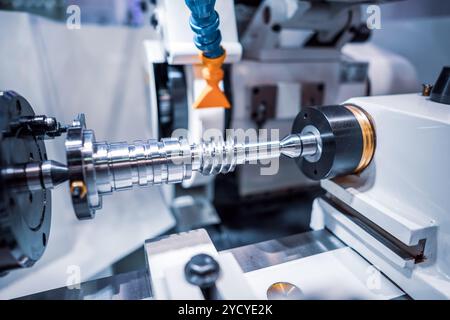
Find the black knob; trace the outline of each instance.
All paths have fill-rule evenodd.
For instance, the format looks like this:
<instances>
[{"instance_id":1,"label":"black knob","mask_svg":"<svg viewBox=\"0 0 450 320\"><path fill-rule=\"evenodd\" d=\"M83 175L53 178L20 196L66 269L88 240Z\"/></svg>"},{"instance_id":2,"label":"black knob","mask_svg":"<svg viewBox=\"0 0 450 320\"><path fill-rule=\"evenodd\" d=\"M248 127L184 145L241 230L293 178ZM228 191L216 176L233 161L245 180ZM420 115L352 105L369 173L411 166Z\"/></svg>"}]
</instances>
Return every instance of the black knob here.
<instances>
[{"instance_id":1,"label":"black knob","mask_svg":"<svg viewBox=\"0 0 450 320\"><path fill-rule=\"evenodd\" d=\"M446 104L450 105L450 66L445 66L447 67L444 67L431 93L431 100L439 103Z\"/></svg>"},{"instance_id":2,"label":"black knob","mask_svg":"<svg viewBox=\"0 0 450 320\"><path fill-rule=\"evenodd\" d=\"M350 30L353 33L353 37L350 42L353 43L362 43L366 42L371 39L372 34L371 30L367 27L367 24L362 24L358 26L351 27Z\"/></svg>"},{"instance_id":3,"label":"black knob","mask_svg":"<svg viewBox=\"0 0 450 320\"><path fill-rule=\"evenodd\" d=\"M191 258L192 259L185 265L185 274L186 280L190 283L199 287L202 291L203 295L206 300L210 300L217 299L218 295L217 290L215 284L220 274L220 267L216 260L215 260L210 256L206 254L199 254Z\"/></svg>"}]
</instances>

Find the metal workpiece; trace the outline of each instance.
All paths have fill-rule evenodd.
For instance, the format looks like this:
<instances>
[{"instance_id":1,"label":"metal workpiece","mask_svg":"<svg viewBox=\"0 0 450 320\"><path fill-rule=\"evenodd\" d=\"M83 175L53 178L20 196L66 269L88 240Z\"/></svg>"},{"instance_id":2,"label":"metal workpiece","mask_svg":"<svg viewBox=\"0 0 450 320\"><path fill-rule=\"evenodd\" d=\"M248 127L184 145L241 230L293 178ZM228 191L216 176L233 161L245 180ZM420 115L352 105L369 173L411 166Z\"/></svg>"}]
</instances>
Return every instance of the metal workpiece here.
<instances>
[{"instance_id":1,"label":"metal workpiece","mask_svg":"<svg viewBox=\"0 0 450 320\"><path fill-rule=\"evenodd\" d=\"M96 141L94 131L86 129L85 119L84 115L79 115L67 132L66 148L69 173L70 186L75 212L80 219L89 219L94 217L95 211L102 207L102 196L117 191L130 189L135 186L140 187L154 185L180 183L191 178L193 171L206 175L226 174L235 170L236 166L246 164L254 164L262 160L276 159L283 155L293 158L315 154L319 149L317 148L320 138L311 133L289 136L280 141L263 141L247 143L241 143L236 139L204 141L190 145L185 138L167 138L160 140L136 141L131 144L124 142L115 143L101 142Z\"/></svg>"},{"instance_id":2,"label":"metal workpiece","mask_svg":"<svg viewBox=\"0 0 450 320\"><path fill-rule=\"evenodd\" d=\"M19 165L8 166L1 169L1 176L6 185L16 191L27 191L48 190L54 188L68 179L68 170L66 166L58 162L50 160L39 162L31 162Z\"/></svg>"},{"instance_id":3,"label":"metal workpiece","mask_svg":"<svg viewBox=\"0 0 450 320\"><path fill-rule=\"evenodd\" d=\"M282 155L292 158L299 157L308 154L315 153L315 148L311 145L312 139L316 141L315 137L295 135L290 135L279 141L262 141L246 143L242 143L233 138L226 141L217 141L203 142L199 144L194 144L191 148L193 155L193 170L201 173L204 175L213 175L230 173L235 170L236 166L247 164L254 164L259 161L279 158Z\"/></svg>"},{"instance_id":4,"label":"metal workpiece","mask_svg":"<svg viewBox=\"0 0 450 320\"><path fill-rule=\"evenodd\" d=\"M179 183L186 179L190 178L192 170L189 165L190 147L185 141L176 139L163 139L159 142L155 140L141 141L135 141L132 145L124 142L116 143L99 142L94 144L93 162L96 172L96 182L100 193L110 193L114 191L130 189L135 185L140 186Z\"/></svg>"},{"instance_id":5,"label":"metal workpiece","mask_svg":"<svg viewBox=\"0 0 450 320\"><path fill-rule=\"evenodd\" d=\"M294 158L312 156L319 152L319 146L321 139L320 134L318 133L307 132L302 134L295 134L289 135L283 139L280 143L280 149L282 154L290 158Z\"/></svg>"}]
</instances>

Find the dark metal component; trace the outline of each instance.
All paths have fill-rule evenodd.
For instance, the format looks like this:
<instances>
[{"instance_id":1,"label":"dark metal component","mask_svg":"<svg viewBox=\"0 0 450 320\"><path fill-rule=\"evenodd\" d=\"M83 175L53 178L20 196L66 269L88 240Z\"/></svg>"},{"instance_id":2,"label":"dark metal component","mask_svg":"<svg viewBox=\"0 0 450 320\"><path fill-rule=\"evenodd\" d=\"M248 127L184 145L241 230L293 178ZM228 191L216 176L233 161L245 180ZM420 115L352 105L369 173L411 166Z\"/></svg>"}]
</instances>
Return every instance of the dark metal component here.
<instances>
[{"instance_id":1,"label":"dark metal component","mask_svg":"<svg viewBox=\"0 0 450 320\"><path fill-rule=\"evenodd\" d=\"M319 105L323 105L324 101L325 85L322 83L315 83L305 82L301 84L301 100L302 98L301 106L306 107L310 107Z\"/></svg>"},{"instance_id":2,"label":"dark metal component","mask_svg":"<svg viewBox=\"0 0 450 320\"><path fill-rule=\"evenodd\" d=\"M67 127L61 125L56 119L57 118L49 117L43 115L39 116L23 116L11 123L10 127L13 135L22 128L26 128L28 132L39 138L44 139L51 139L60 136L67 131Z\"/></svg>"},{"instance_id":3,"label":"dark metal component","mask_svg":"<svg viewBox=\"0 0 450 320\"><path fill-rule=\"evenodd\" d=\"M82 193L82 188L77 186L75 188L74 186L71 192L72 196L77 199L81 198L83 191Z\"/></svg>"},{"instance_id":4,"label":"dark metal component","mask_svg":"<svg viewBox=\"0 0 450 320\"><path fill-rule=\"evenodd\" d=\"M7 177L1 174L0 179L0 273L19 268L29 267L39 260L44 252L50 232L51 210L51 191L39 188L35 190L18 192L9 186ZM47 157L44 142L32 134L29 127L22 127L14 132L10 124L14 124L24 117L34 118L34 113L28 102L15 92L9 91L0 93L0 169L11 168L30 162L43 163Z\"/></svg>"},{"instance_id":5,"label":"dark metal component","mask_svg":"<svg viewBox=\"0 0 450 320\"><path fill-rule=\"evenodd\" d=\"M431 94L433 87L433 85L431 84L423 84L422 87L422 96L427 97L429 97Z\"/></svg>"},{"instance_id":6,"label":"dark metal component","mask_svg":"<svg viewBox=\"0 0 450 320\"><path fill-rule=\"evenodd\" d=\"M251 88L251 119L256 123L258 127L262 127L267 121L275 118L279 106L277 106L278 89L276 85L266 85L264 86L259 86ZM301 98L301 106L306 107L322 105L324 100L324 94L325 88L323 83L304 82L300 84L301 86L301 90L300 94Z\"/></svg>"},{"instance_id":7,"label":"dark metal component","mask_svg":"<svg viewBox=\"0 0 450 320\"><path fill-rule=\"evenodd\" d=\"M200 254L191 258L191 260L186 264L185 269L185 276L187 281L192 284L199 287L201 290L205 299L208 300L216 300L219 298L217 288L214 286L220 274L220 267L216 260L214 260L211 256L204 254Z\"/></svg>"},{"instance_id":8,"label":"dark metal component","mask_svg":"<svg viewBox=\"0 0 450 320\"><path fill-rule=\"evenodd\" d=\"M158 17L156 13L153 13L150 18L150 25L156 30L159 25L159 21Z\"/></svg>"},{"instance_id":9,"label":"dark metal component","mask_svg":"<svg viewBox=\"0 0 450 320\"><path fill-rule=\"evenodd\" d=\"M444 67L436 83L435 84L431 93L431 99L432 101L444 104L450 105L450 66L445 66L447 67Z\"/></svg>"},{"instance_id":10,"label":"dark metal component","mask_svg":"<svg viewBox=\"0 0 450 320\"><path fill-rule=\"evenodd\" d=\"M187 129L188 123L188 107L185 76L183 68L179 66L170 66L165 63L163 64L155 64L154 67L155 73L158 109L159 138L167 137L171 136L174 130L182 128Z\"/></svg>"},{"instance_id":11,"label":"dark metal component","mask_svg":"<svg viewBox=\"0 0 450 320\"><path fill-rule=\"evenodd\" d=\"M351 41L349 42L354 43L362 43L366 42L370 40L372 35L372 31L368 28L366 23L363 23L358 26L354 26L350 28L349 32L353 33L353 37Z\"/></svg>"},{"instance_id":12,"label":"dark metal component","mask_svg":"<svg viewBox=\"0 0 450 320\"><path fill-rule=\"evenodd\" d=\"M275 118L277 105L276 104L278 91L277 86L261 86L259 87L254 87L251 92L252 92L251 103L251 119L256 123L258 127L262 127L267 120Z\"/></svg>"},{"instance_id":13,"label":"dark metal component","mask_svg":"<svg viewBox=\"0 0 450 320\"><path fill-rule=\"evenodd\" d=\"M327 179L342 175L353 173L358 166L361 160L363 152L363 140L361 128L356 118L353 113L343 106L326 106L314 108L303 108L295 120L293 126L292 133L297 134L301 133L305 127L310 126L317 128L322 140L322 153L317 162L311 162L305 158L298 158L295 160L298 166L303 172L308 177L315 180Z\"/></svg>"}]
</instances>

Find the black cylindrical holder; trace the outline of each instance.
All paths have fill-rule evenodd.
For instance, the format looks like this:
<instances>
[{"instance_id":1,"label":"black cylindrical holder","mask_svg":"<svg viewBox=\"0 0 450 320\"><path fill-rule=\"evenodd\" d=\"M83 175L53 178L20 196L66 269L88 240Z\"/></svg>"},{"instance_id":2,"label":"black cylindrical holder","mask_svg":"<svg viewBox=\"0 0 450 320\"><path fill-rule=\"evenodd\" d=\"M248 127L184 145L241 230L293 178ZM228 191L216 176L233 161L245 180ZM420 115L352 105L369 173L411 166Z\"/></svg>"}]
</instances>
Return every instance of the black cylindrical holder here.
<instances>
[{"instance_id":1,"label":"black cylindrical holder","mask_svg":"<svg viewBox=\"0 0 450 320\"><path fill-rule=\"evenodd\" d=\"M375 145L375 135L372 124L367 114L358 107L346 105L337 105L335 106L311 107L303 108L294 121L292 132L294 134L299 134L310 128L316 131L320 141L319 145L320 157L312 160L307 157L300 157L296 159L296 163L306 176L314 180L329 179L339 176L351 174L365 169L370 162L373 156Z\"/></svg>"}]
</instances>

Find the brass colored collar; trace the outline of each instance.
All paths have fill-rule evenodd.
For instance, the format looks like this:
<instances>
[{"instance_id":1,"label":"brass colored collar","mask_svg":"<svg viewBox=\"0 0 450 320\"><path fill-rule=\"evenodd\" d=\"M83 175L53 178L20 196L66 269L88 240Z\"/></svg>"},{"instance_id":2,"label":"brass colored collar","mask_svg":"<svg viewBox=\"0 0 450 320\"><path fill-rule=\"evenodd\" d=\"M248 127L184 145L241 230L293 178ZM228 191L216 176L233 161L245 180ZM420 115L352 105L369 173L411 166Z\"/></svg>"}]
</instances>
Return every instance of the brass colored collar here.
<instances>
[{"instance_id":1,"label":"brass colored collar","mask_svg":"<svg viewBox=\"0 0 450 320\"><path fill-rule=\"evenodd\" d=\"M368 114L362 109L358 107L351 105L344 105L348 110L353 113L359 124L361 128L363 140L363 150L360 162L355 171L355 173L359 173L365 169L369 165L373 158L375 152L376 142L376 136L375 131L372 120Z\"/></svg>"}]
</instances>

